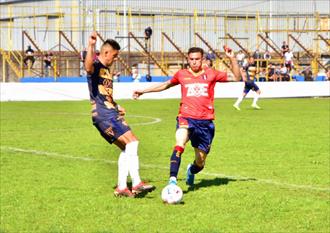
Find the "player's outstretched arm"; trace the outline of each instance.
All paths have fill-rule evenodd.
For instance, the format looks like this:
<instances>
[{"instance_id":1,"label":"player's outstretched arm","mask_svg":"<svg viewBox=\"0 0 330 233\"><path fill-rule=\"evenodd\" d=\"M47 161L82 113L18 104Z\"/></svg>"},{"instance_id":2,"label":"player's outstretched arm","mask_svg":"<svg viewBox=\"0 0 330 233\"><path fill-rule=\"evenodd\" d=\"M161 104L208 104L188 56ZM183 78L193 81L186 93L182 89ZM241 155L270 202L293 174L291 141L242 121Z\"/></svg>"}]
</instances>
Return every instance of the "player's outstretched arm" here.
<instances>
[{"instance_id":1,"label":"player's outstretched arm","mask_svg":"<svg viewBox=\"0 0 330 233\"><path fill-rule=\"evenodd\" d=\"M234 76L234 81L240 81L241 77L241 74L239 66L233 51L229 47L225 46L224 47L224 48L226 56L230 59L232 67L232 72Z\"/></svg>"},{"instance_id":2,"label":"player's outstretched arm","mask_svg":"<svg viewBox=\"0 0 330 233\"><path fill-rule=\"evenodd\" d=\"M97 40L97 36L96 32L92 32L92 33L89 38L89 43L87 48L87 52L85 60L85 69L88 74L92 74L94 71L93 61L95 50L95 45Z\"/></svg>"},{"instance_id":3,"label":"player's outstretched arm","mask_svg":"<svg viewBox=\"0 0 330 233\"><path fill-rule=\"evenodd\" d=\"M133 93L133 98L136 99L140 96L146 93L155 92L160 92L169 88L175 85L171 83L169 79L168 81L158 84L156 84L150 87L146 88L142 90L135 90Z\"/></svg>"}]
</instances>

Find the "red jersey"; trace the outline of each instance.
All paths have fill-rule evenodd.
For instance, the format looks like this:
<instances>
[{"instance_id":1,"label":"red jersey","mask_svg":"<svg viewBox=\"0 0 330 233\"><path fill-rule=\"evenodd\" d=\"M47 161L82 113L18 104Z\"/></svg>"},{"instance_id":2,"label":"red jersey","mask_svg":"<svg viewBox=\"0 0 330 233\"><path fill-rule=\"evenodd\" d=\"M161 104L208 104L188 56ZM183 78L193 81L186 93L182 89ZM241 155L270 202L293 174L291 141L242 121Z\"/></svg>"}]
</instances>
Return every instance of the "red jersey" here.
<instances>
[{"instance_id":1,"label":"red jersey","mask_svg":"<svg viewBox=\"0 0 330 233\"><path fill-rule=\"evenodd\" d=\"M180 70L176 73L170 81L173 85L181 84L181 100L179 112L179 117L184 117L203 120L203 119L214 120L214 89L216 82L227 82L227 73L218 71L210 68L207 68L196 74L189 69Z\"/></svg>"}]
</instances>

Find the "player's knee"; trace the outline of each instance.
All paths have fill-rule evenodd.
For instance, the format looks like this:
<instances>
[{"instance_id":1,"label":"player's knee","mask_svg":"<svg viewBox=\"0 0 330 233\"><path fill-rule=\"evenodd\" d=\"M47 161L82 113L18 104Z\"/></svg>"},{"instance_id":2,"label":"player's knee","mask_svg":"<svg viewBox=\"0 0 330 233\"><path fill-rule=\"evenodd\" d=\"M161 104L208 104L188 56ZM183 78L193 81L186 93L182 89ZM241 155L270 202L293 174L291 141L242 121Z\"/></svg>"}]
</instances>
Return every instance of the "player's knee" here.
<instances>
[{"instance_id":1,"label":"player's knee","mask_svg":"<svg viewBox=\"0 0 330 233\"><path fill-rule=\"evenodd\" d=\"M139 141L133 141L128 143L127 143L125 147L125 152L129 155L137 155L138 149L138 147Z\"/></svg>"},{"instance_id":2,"label":"player's knee","mask_svg":"<svg viewBox=\"0 0 330 233\"><path fill-rule=\"evenodd\" d=\"M184 128L179 128L178 130L177 128L176 135L176 145L179 146L184 147L188 139L188 129Z\"/></svg>"},{"instance_id":3,"label":"player's knee","mask_svg":"<svg viewBox=\"0 0 330 233\"><path fill-rule=\"evenodd\" d=\"M182 142L178 142L177 140L175 147L180 147L184 149L185 147L185 143Z\"/></svg>"},{"instance_id":4,"label":"player's knee","mask_svg":"<svg viewBox=\"0 0 330 233\"><path fill-rule=\"evenodd\" d=\"M131 143L132 142L138 141L137 137L131 132L133 131L128 131L126 132L117 139L117 140L126 145L127 144Z\"/></svg>"},{"instance_id":5,"label":"player's knee","mask_svg":"<svg viewBox=\"0 0 330 233\"><path fill-rule=\"evenodd\" d=\"M198 160L196 161L195 159L194 163L195 165L202 169L204 168L205 164L205 160Z\"/></svg>"}]
</instances>

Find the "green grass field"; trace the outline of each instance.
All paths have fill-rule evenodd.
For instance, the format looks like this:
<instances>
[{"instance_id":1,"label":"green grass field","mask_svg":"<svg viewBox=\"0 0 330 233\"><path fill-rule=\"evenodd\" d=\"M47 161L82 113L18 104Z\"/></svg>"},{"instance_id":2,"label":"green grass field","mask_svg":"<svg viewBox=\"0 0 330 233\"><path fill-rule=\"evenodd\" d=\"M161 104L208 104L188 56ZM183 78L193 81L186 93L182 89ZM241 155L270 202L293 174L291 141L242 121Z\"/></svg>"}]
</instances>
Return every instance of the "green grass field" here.
<instances>
[{"instance_id":1,"label":"green grass field","mask_svg":"<svg viewBox=\"0 0 330 233\"><path fill-rule=\"evenodd\" d=\"M175 119L178 109L179 100L127 100L118 102L127 109L127 120L140 140L139 152L142 178L151 182L158 188L143 198L129 199L113 197L113 190L117 180L117 159L120 151L114 146L109 146L92 125L89 113L90 107L88 101L74 102L1 102L1 176L0 189L1 221L0 232L93 232L97 233L114 232L286 232L330 232L330 99L260 99L261 110L250 109L251 99L244 100L241 112L232 109L233 99L219 99L215 100L216 114L216 134L206 166L202 173L196 176L196 190L188 190L184 181L186 165L193 161L193 151L189 144L184 154L179 175L179 184L185 193L183 203L178 205L164 205L160 198L161 189L167 184L169 170L169 157L175 142Z\"/></svg>"}]
</instances>

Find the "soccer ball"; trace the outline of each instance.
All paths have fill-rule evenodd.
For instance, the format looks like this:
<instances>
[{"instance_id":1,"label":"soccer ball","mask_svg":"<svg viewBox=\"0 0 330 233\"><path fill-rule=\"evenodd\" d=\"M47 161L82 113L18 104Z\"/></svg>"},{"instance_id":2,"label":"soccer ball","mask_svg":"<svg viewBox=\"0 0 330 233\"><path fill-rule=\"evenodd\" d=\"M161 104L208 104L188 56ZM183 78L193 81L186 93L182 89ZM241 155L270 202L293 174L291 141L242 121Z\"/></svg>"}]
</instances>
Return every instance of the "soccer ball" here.
<instances>
[{"instance_id":1,"label":"soccer ball","mask_svg":"<svg viewBox=\"0 0 330 233\"><path fill-rule=\"evenodd\" d=\"M182 189L178 186L173 184L170 184L166 186L162 191L161 197L164 203L171 204L177 204L181 202L183 197L183 193Z\"/></svg>"}]
</instances>

